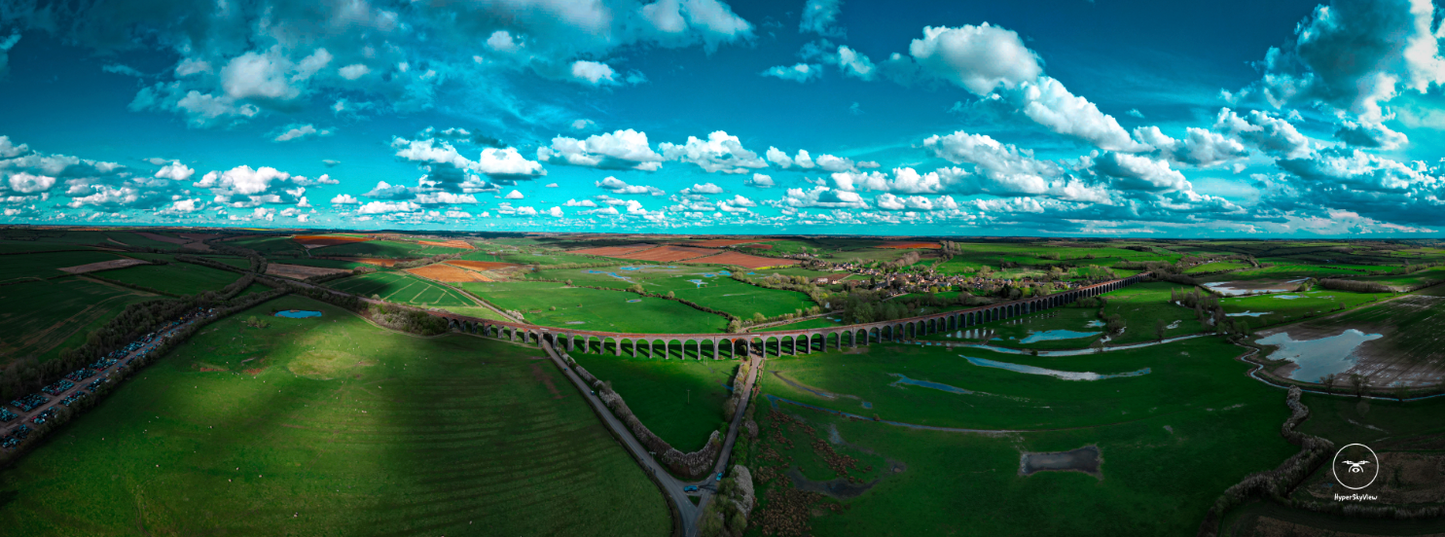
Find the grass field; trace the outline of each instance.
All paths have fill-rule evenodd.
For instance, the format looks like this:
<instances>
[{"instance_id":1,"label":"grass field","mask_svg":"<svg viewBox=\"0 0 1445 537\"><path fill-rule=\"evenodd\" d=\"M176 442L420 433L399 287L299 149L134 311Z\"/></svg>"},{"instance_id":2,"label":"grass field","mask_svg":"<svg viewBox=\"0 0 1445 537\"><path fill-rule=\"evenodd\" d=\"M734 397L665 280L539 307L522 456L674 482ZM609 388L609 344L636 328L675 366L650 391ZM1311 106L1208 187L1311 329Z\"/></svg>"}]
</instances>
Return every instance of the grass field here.
<instances>
[{"instance_id":1,"label":"grass field","mask_svg":"<svg viewBox=\"0 0 1445 537\"><path fill-rule=\"evenodd\" d=\"M214 324L50 438L40 448L0 475L0 524L8 534L325 535L523 535L666 535L672 527L659 491L589 411L579 395L550 363L536 360L537 350L460 335L421 339L381 330L335 307L301 298L282 298ZM270 328L247 328L241 320L288 308L320 310L325 316L312 319L269 318Z\"/></svg>"},{"instance_id":2,"label":"grass field","mask_svg":"<svg viewBox=\"0 0 1445 537\"><path fill-rule=\"evenodd\" d=\"M1273 279L1290 280L1304 278L1321 278L1345 276L1359 276L1363 274L1358 271L1316 265L1302 264L1276 264L1271 266L1254 269L1248 269L1205 277L1202 281L1220 281L1250 279Z\"/></svg>"},{"instance_id":3,"label":"grass field","mask_svg":"<svg viewBox=\"0 0 1445 537\"><path fill-rule=\"evenodd\" d=\"M22 283L0 286L0 325L5 326L7 336L0 339L0 366L16 359L34 356L42 362L58 357L60 350L81 345L90 331L103 325L131 303L160 297L151 294L72 276L47 281Z\"/></svg>"},{"instance_id":4,"label":"grass field","mask_svg":"<svg viewBox=\"0 0 1445 537\"><path fill-rule=\"evenodd\" d=\"M312 249L311 254L315 256L368 257L399 259L424 257L442 254L450 254L465 251L464 249L425 245L415 243L384 240L363 241L316 248Z\"/></svg>"},{"instance_id":5,"label":"grass field","mask_svg":"<svg viewBox=\"0 0 1445 537\"><path fill-rule=\"evenodd\" d=\"M501 256L500 262L512 263L522 265L538 265L542 266L581 263L588 263L592 264L609 261L605 259L589 256L571 254L562 252L526 252L522 253L512 253ZM474 257L463 256L463 259L486 261L498 261L495 256L487 256L484 252Z\"/></svg>"},{"instance_id":6,"label":"grass field","mask_svg":"<svg viewBox=\"0 0 1445 537\"><path fill-rule=\"evenodd\" d=\"M796 330L818 328L829 328L843 326L842 322L835 317L825 318L813 319L785 324L767 328L757 329L753 331L764 332Z\"/></svg>"},{"instance_id":7,"label":"grass field","mask_svg":"<svg viewBox=\"0 0 1445 537\"><path fill-rule=\"evenodd\" d=\"M653 433L683 452L691 452L704 447L710 434L716 429L726 433L723 406L731 393L728 387L739 361L655 359L637 358L569 352L579 365L602 381L609 381L634 413Z\"/></svg>"},{"instance_id":8,"label":"grass field","mask_svg":"<svg viewBox=\"0 0 1445 537\"><path fill-rule=\"evenodd\" d=\"M502 321L509 321L505 317L497 313L490 308L482 306L449 306L440 308L450 312L477 318Z\"/></svg>"},{"instance_id":9,"label":"grass field","mask_svg":"<svg viewBox=\"0 0 1445 537\"><path fill-rule=\"evenodd\" d=\"M1278 293L1266 295L1226 297L1220 298L1220 304L1227 313L1253 313L1270 312L1265 315L1247 318L1251 327L1258 328L1263 326L1274 325L1296 320L1315 314L1324 315L1341 307L1348 309L1376 300L1390 298L1389 294L1356 293L1334 290L1316 289L1308 292Z\"/></svg>"},{"instance_id":10,"label":"grass field","mask_svg":"<svg viewBox=\"0 0 1445 537\"><path fill-rule=\"evenodd\" d=\"M472 282L458 284L459 287L480 297L505 310L523 311L527 322L546 326L567 327L588 330L646 333L696 333L721 332L726 326L726 318L698 310L678 302L657 298L645 298L632 293L584 288L567 288L561 284L548 282Z\"/></svg>"},{"instance_id":11,"label":"grass field","mask_svg":"<svg viewBox=\"0 0 1445 537\"><path fill-rule=\"evenodd\" d=\"M257 252L263 256L306 257L306 249L288 236L258 236L237 239L226 242L235 246L252 250Z\"/></svg>"},{"instance_id":12,"label":"grass field","mask_svg":"<svg viewBox=\"0 0 1445 537\"><path fill-rule=\"evenodd\" d=\"M424 306L447 307L474 307L476 303L464 295L446 287L402 272L378 271L367 274L352 276L328 282L326 286L365 297L378 296L382 299L392 302Z\"/></svg>"},{"instance_id":13,"label":"grass field","mask_svg":"<svg viewBox=\"0 0 1445 537\"><path fill-rule=\"evenodd\" d=\"M1445 281L1445 267L1436 267L1405 275L1372 276L1360 278L1359 279L1367 281L1374 281L1400 288L1409 287L1413 287L1441 281Z\"/></svg>"},{"instance_id":14,"label":"grass field","mask_svg":"<svg viewBox=\"0 0 1445 537\"><path fill-rule=\"evenodd\" d=\"M1184 271L1185 274L1194 274L1216 272L1249 269L1253 267L1248 262L1229 260L1231 261L1223 261L1206 263L1192 267Z\"/></svg>"},{"instance_id":15,"label":"grass field","mask_svg":"<svg viewBox=\"0 0 1445 537\"><path fill-rule=\"evenodd\" d=\"M351 261L328 259L296 258L298 259L285 259L283 263L290 264L330 268L349 269L372 266L362 263Z\"/></svg>"},{"instance_id":16,"label":"grass field","mask_svg":"<svg viewBox=\"0 0 1445 537\"><path fill-rule=\"evenodd\" d=\"M46 278L67 274L57 269L99 262L120 259L120 257L112 253L100 251L69 251L64 252L6 255L0 258L0 283L29 278Z\"/></svg>"},{"instance_id":17,"label":"grass field","mask_svg":"<svg viewBox=\"0 0 1445 537\"><path fill-rule=\"evenodd\" d=\"M191 295L207 291L217 291L241 278L237 273L205 266L179 262L163 265L145 265L101 272L99 275L108 279L179 295Z\"/></svg>"},{"instance_id":18,"label":"grass field","mask_svg":"<svg viewBox=\"0 0 1445 537\"><path fill-rule=\"evenodd\" d=\"M1211 338L1137 350L1068 358L1039 358L971 352L970 356L1061 370L1116 373L1149 367L1149 375L1094 381L1069 381L971 365L952 352L936 348L876 346L861 354L830 353L770 360L768 369L803 385L840 395L830 400L789 385L767 372L762 393L856 414L909 423L951 427L1039 430L1034 432L988 435L911 429L863 420L851 420L779 402L779 410L806 420L817 432L784 428L794 447L766 441L762 445L792 459L806 478L823 481L835 475L812 453L815 439L873 469L853 473L874 486L856 498L844 500L846 511L813 510L812 533L819 535L1192 535L1217 494L1248 473L1273 467L1297 450L1279 437L1278 428L1288 414L1283 393L1243 376L1246 366L1232 360L1240 349ZM1046 472L1021 476L1020 452L1065 450L1096 445L1102 454L1101 478L1077 472ZM891 373L975 391L966 395L918 386L889 386L899 379ZM760 418L768 409L767 399L760 399Z\"/></svg>"}]
</instances>

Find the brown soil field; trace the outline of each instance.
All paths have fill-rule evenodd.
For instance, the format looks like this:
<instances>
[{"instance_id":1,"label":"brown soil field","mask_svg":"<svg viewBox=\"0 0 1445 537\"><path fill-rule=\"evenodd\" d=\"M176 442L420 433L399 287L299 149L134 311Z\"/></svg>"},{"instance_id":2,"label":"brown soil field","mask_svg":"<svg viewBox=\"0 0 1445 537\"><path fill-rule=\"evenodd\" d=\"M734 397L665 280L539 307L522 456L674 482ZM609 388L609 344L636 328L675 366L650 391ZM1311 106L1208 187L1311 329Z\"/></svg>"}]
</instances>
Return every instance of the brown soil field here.
<instances>
[{"instance_id":1,"label":"brown soil field","mask_svg":"<svg viewBox=\"0 0 1445 537\"><path fill-rule=\"evenodd\" d=\"M714 254L717 251L710 249L694 248L682 246L672 246L660 246L632 253L612 256L622 258L636 260L662 262L676 262Z\"/></svg>"},{"instance_id":2,"label":"brown soil field","mask_svg":"<svg viewBox=\"0 0 1445 537\"><path fill-rule=\"evenodd\" d=\"M369 238L362 238L338 236L320 235L297 235L292 237L293 240L307 247L318 247L327 246L357 242L362 242L370 240Z\"/></svg>"},{"instance_id":3,"label":"brown soil field","mask_svg":"<svg viewBox=\"0 0 1445 537\"><path fill-rule=\"evenodd\" d=\"M314 276L351 272L349 270L333 268L273 263L267 263L266 274L290 278L303 279Z\"/></svg>"},{"instance_id":4,"label":"brown soil field","mask_svg":"<svg viewBox=\"0 0 1445 537\"><path fill-rule=\"evenodd\" d=\"M403 259L368 258L360 257L323 257L323 259L331 259L369 264L385 267L389 267L393 266L398 262L409 260Z\"/></svg>"},{"instance_id":5,"label":"brown soil field","mask_svg":"<svg viewBox=\"0 0 1445 537\"><path fill-rule=\"evenodd\" d=\"M1413 504L1438 503L1445 500L1445 456L1438 454L1399 452L1380 452L1378 456L1380 465L1378 477L1374 483L1361 491L1378 497L1382 504ZM1342 493L1339 488L1330 486L1335 483L1328 473L1330 467L1326 467L1305 490L1313 497L1323 499L1331 499L1335 493Z\"/></svg>"},{"instance_id":6,"label":"brown soil field","mask_svg":"<svg viewBox=\"0 0 1445 537\"><path fill-rule=\"evenodd\" d=\"M684 263L703 264L715 264L734 265L752 269L768 267L777 267L797 265L801 261L789 259L779 259L755 256L734 252L724 252L715 255L684 261Z\"/></svg>"},{"instance_id":7,"label":"brown soil field","mask_svg":"<svg viewBox=\"0 0 1445 537\"><path fill-rule=\"evenodd\" d=\"M1346 330L1355 329L1368 334L1382 334L1382 338L1364 342L1355 349L1356 363L1341 375L1358 374L1367 377L1368 387L1386 387L1398 384L1415 387L1440 385L1445 379L1445 337L1432 330L1427 338L1409 337L1420 330L1429 330L1438 324L1412 327L1413 331L1401 332L1387 317L1377 322L1330 323L1331 317L1326 317L1291 326L1259 332L1266 335L1285 331L1294 340L1312 340L1340 335ZM1391 315L1409 315L1414 310L1423 310L1437 316L1445 316L1445 307L1445 298L1420 295L1408 295L1393 299L1375 308L1387 308L1401 313ZM1270 374L1285 377L1296 367L1293 363L1287 362L1271 369Z\"/></svg>"},{"instance_id":8,"label":"brown soil field","mask_svg":"<svg viewBox=\"0 0 1445 537\"><path fill-rule=\"evenodd\" d=\"M519 265L508 263L461 260L453 260L445 262L447 264L478 271L482 271L502 269L512 267L519 266Z\"/></svg>"},{"instance_id":9,"label":"brown soil field","mask_svg":"<svg viewBox=\"0 0 1445 537\"><path fill-rule=\"evenodd\" d=\"M185 244L193 241L189 239L174 237L148 232L136 232L136 234L149 239L174 244Z\"/></svg>"},{"instance_id":10,"label":"brown soil field","mask_svg":"<svg viewBox=\"0 0 1445 537\"><path fill-rule=\"evenodd\" d=\"M220 234L197 233L179 233L180 236L191 240L198 241L209 240L221 236Z\"/></svg>"},{"instance_id":11,"label":"brown soil field","mask_svg":"<svg viewBox=\"0 0 1445 537\"><path fill-rule=\"evenodd\" d=\"M1267 516L1260 516L1248 534L1261 537L1288 537L1303 536L1326 537L1377 537L1379 533L1357 533L1349 531L1338 531L1290 522ZM1412 534L1418 537L1445 537L1445 533L1430 533L1428 534Z\"/></svg>"},{"instance_id":12,"label":"brown soil field","mask_svg":"<svg viewBox=\"0 0 1445 537\"><path fill-rule=\"evenodd\" d=\"M468 250L475 249L473 245L465 241L459 240L450 240L446 241L418 241L420 244L432 246L448 247Z\"/></svg>"},{"instance_id":13,"label":"brown soil field","mask_svg":"<svg viewBox=\"0 0 1445 537\"><path fill-rule=\"evenodd\" d=\"M118 259L62 268L57 270L73 274L78 274L106 270L121 268L149 263L143 260L128 258L120 258Z\"/></svg>"},{"instance_id":14,"label":"brown soil field","mask_svg":"<svg viewBox=\"0 0 1445 537\"><path fill-rule=\"evenodd\" d=\"M875 246L876 248L895 249L941 249L941 245L937 243L927 242L911 242L889 241Z\"/></svg>"},{"instance_id":15,"label":"brown soil field","mask_svg":"<svg viewBox=\"0 0 1445 537\"><path fill-rule=\"evenodd\" d=\"M774 241L779 239L710 239L701 241L681 243L686 246L691 246L713 248L718 248L735 245L760 242Z\"/></svg>"},{"instance_id":16,"label":"brown soil field","mask_svg":"<svg viewBox=\"0 0 1445 537\"><path fill-rule=\"evenodd\" d=\"M475 272L446 264L434 264L426 266L404 270L407 272L419 276L437 281L450 282L493 281Z\"/></svg>"},{"instance_id":17,"label":"brown soil field","mask_svg":"<svg viewBox=\"0 0 1445 537\"><path fill-rule=\"evenodd\" d=\"M632 244L634 245L591 248L571 251L570 253L607 257L617 257L622 255L642 251L656 246L652 244Z\"/></svg>"}]
</instances>

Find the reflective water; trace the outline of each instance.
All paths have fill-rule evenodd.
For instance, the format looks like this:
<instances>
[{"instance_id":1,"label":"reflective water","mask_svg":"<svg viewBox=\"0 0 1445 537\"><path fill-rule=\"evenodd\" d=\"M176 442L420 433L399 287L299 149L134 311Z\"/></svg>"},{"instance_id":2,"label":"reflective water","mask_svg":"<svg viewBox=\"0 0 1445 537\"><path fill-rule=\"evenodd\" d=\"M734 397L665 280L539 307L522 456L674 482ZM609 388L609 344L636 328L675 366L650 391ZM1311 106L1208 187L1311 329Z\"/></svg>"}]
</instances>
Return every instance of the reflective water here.
<instances>
[{"instance_id":1,"label":"reflective water","mask_svg":"<svg viewBox=\"0 0 1445 537\"><path fill-rule=\"evenodd\" d=\"M275 316L289 318L302 318L321 317L323 312L309 310L287 310L275 312Z\"/></svg>"},{"instance_id":2,"label":"reflective water","mask_svg":"<svg viewBox=\"0 0 1445 537\"><path fill-rule=\"evenodd\" d=\"M631 278L624 276L622 276L614 272L603 271L595 270L586 270L585 273L590 274L604 274L625 281L632 282Z\"/></svg>"},{"instance_id":3,"label":"reflective water","mask_svg":"<svg viewBox=\"0 0 1445 537\"><path fill-rule=\"evenodd\" d=\"M698 287L701 287L707 283L701 280L693 279L691 279L686 281L693 283Z\"/></svg>"},{"instance_id":4,"label":"reflective water","mask_svg":"<svg viewBox=\"0 0 1445 537\"><path fill-rule=\"evenodd\" d=\"M1084 326L1092 328L1103 327L1107 324L1101 320L1091 320Z\"/></svg>"},{"instance_id":5,"label":"reflective water","mask_svg":"<svg viewBox=\"0 0 1445 537\"><path fill-rule=\"evenodd\" d=\"M1253 289L1238 288L1231 286L1237 282L1216 282L1201 284L1204 286L1220 294L1228 296L1238 296L1252 294L1263 294L1294 291L1298 287L1294 285L1286 285L1292 283L1299 283L1297 282L1287 282L1278 287Z\"/></svg>"},{"instance_id":6,"label":"reflective water","mask_svg":"<svg viewBox=\"0 0 1445 537\"><path fill-rule=\"evenodd\" d=\"M1226 314L1227 317L1258 317L1270 314L1274 312L1257 312L1245 311L1247 312L1234 313Z\"/></svg>"},{"instance_id":7,"label":"reflective water","mask_svg":"<svg viewBox=\"0 0 1445 537\"><path fill-rule=\"evenodd\" d=\"M1032 332L1026 337L1019 342L1022 343L1030 343L1038 341L1045 341L1071 339L1088 337L1101 334L1101 332L1079 332L1059 329L1061 330L1053 330L1036 332Z\"/></svg>"},{"instance_id":8,"label":"reflective water","mask_svg":"<svg viewBox=\"0 0 1445 537\"><path fill-rule=\"evenodd\" d=\"M904 375L895 373L889 374L900 379L889 385L896 387L901 384L931 388L957 394L970 394L974 393L973 391L935 382L912 379Z\"/></svg>"},{"instance_id":9,"label":"reflective water","mask_svg":"<svg viewBox=\"0 0 1445 537\"><path fill-rule=\"evenodd\" d=\"M1299 295L1278 295L1273 298L1291 300L1301 298L1303 298Z\"/></svg>"},{"instance_id":10,"label":"reflective water","mask_svg":"<svg viewBox=\"0 0 1445 537\"><path fill-rule=\"evenodd\" d=\"M1311 340L1294 340L1284 331L1256 341L1260 344L1279 347L1267 357L1272 360L1289 360L1299 366L1287 376L1292 379L1308 382L1317 382L1326 375L1343 373L1353 367L1358 358L1353 352L1363 343L1381 338L1382 334L1367 334L1355 329L1349 329L1338 335Z\"/></svg>"},{"instance_id":11,"label":"reflective water","mask_svg":"<svg viewBox=\"0 0 1445 537\"><path fill-rule=\"evenodd\" d=\"M976 358L960 355L974 365L985 367L1003 369L1027 374L1051 376L1065 380L1077 380L1090 381L1114 378L1133 377L1145 375L1150 373L1150 368L1144 368L1136 371L1107 375L1103 375L1092 372L1082 372L1060 371L1037 367Z\"/></svg>"},{"instance_id":12,"label":"reflective water","mask_svg":"<svg viewBox=\"0 0 1445 537\"><path fill-rule=\"evenodd\" d=\"M994 339L994 331L989 329L969 329L967 330L959 330L945 336L956 339Z\"/></svg>"}]
</instances>

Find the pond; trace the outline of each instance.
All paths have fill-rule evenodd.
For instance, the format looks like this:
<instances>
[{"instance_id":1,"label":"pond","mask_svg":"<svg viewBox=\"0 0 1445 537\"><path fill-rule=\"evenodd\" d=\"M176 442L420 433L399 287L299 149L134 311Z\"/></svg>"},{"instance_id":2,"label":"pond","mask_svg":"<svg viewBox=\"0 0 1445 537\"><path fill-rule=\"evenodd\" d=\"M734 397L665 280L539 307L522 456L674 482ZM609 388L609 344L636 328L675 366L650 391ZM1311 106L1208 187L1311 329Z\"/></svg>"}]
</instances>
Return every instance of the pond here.
<instances>
[{"instance_id":1,"label":"pond","mask_svg":"<svg viewBox=\"0 0 1445 537\"><path fill-rule=\"evenodd\" d=\"M1039 341L1046 341L1071 339L1088 337L1101 334L1101 332L1078 332L1070 330L1059 329L1046 331L1032 332L1019 342L1024 344Z\"/></svg>"},{"instance_id":2,"label":"pond","mask_svg":"<svg viewBox=\"0 0 1445 537\"><path fill-rule=\"evenodd\" d=\"M935 382L912 379L904 375L895 373L889 374L900 379L889 385L896 387L901 384L931 388L951 393L960 394L972 394L972 391L940 383Z\"/></svg>"},{"instance_id":3,"label":"pond","mask_svg":"<svg viewBox=\"0 0 1445 537\"><path fill-rule=\"evenodd\" d=\"M1216 293L1227 296L1240 296L1254 294L1263 294L1295 291L1299 288L1297 284L1305 280L1296 280L1279 284L1264 284L1249 282L1215 282L1201 284L1205 287Z\"/></svg>"},{"instance_id":4,"label":"pond","mask_svg":"<svg viewBox=\"0 0 1445 537\"><path fill-rule=\"evenodd\" d=\"M1260 312L1244 311L1246 312L1234 313L1226 314L1227 317L1258 317L1270 314L1274 312Z\"/></svg>"},{"instance_id":5,"label":"pond","mask_svg":"<svg viewBox=\"0 0 1445 537\"><path fill-rule=\"evenodd\" d=\"M1135 377L1150 374L1150 368L1145 368L1130 372L1107 375L1103 375L1092 372L1081 372L1061 371L1018 364L1009 363L969 357L960 355L974 365L984 367L1003 369L1028 374L1050 376L1065 380L1077 380L1090 381L1114 378Z\"/></svg>"},{"instance_id":6,"label":"pond","mask_svg":"<svg viewBox=\"0 0 1445 537\"><path fill-rule=\"evenodd\" d=\"M706 284L706 282L701 280L693 279L691 279L686 281L693 283L699 288Z\"/></svg>"},{"instance_id":7,"label":"pond","mask_svg":"<svg viewBox=\"0 0 1445 537\"><path fill-rule=\"evenodd\" d=\"M587 270L583 273L590 274L605 274L617 279L630 282L632 281L631 278L619 275L617 273L613 272L594 270ZM624 266L624 270L626 269Z\"/></svg>"},{"instance_id":8,"label":"pond","mask_svg":"<svg viewBox=\"0 0 1445 537\"><path fill-rule=\"evenodd\" d=\"M1354 355L1356 349L1363 343L1381 338L1382 334L1366 334L1356 329L1348 329L1338 335L1311 340L1293 340L1286 331L1257 340L1256 343L1263 345L1273 345L1279 347L1267 357L1272 360L1289 360L1298 366L1286 376L1292 379L1307 382L1318 382L1325 376L1331 374L1340 374L1350 369L1357 361L1358 357Z\"/></svg>"},{"instance_id":9,"label":"pond","mask_svg":"<svg viewBox=\"0 0 1445 537\"><path fill-rule=\"evenodd\" d=\"M294 310L285 310L276 312L274 316L289 318L305 318L320 317L323 315L321 311L305 310Z\"/></svg>"}]
</instances>

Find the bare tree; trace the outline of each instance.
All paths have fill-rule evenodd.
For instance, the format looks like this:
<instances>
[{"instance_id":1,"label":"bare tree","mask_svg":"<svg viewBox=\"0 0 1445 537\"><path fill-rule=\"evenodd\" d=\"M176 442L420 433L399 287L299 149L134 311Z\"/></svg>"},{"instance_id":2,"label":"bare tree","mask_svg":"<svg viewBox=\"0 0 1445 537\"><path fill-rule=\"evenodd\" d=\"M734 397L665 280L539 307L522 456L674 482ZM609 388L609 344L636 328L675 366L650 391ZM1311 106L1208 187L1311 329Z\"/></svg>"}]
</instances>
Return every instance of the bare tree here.
<instances>
[{"instance_id":1,"label":"bare tree","mask_svg":"<svg viewBox=\"0 0 1445 537\"><path fill-rule=\"evenodd\" d=\"M1325 387L1326 391L1333 391L1333 389L1338 380L1339 380L1336 374L1332 373L1321 378L1320 383Z\"/></svg>"},{"instance_id":2,"label":"bare tree","mask_svg":"<svg viewBox=\"0 0 1445 537\"><path fill-rule=\"evenodd\" d=\"M1349 380L1352 387L1357 396L1358 397L1362 397L1364 389L1366 385L1366 379L1364 376L1357 374L1351 374Z\"/></svg>"}]
</instances>

